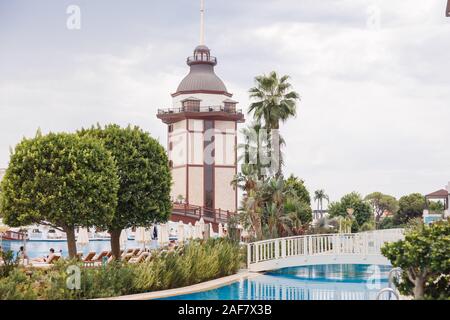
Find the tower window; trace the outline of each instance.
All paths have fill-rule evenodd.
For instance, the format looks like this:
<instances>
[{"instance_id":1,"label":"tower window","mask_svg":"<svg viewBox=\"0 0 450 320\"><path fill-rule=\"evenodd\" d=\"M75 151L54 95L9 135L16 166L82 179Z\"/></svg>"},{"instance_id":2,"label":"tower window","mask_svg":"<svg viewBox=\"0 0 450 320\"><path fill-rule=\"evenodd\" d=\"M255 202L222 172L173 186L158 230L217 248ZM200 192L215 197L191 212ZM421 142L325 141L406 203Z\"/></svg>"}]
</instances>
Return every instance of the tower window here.
<instances>
[{"instance_id":1,"label":"tower window","mask_svg":"<svg viewBox=\"0 0 450 320\"><path fill-rule=\"evenodd\" d=\"M188 112L199 112L200 110L200 104L201 100L194 97L191 97L181 101L182 103L182 107L183 111Z\"/></svg>"}]
</instances>

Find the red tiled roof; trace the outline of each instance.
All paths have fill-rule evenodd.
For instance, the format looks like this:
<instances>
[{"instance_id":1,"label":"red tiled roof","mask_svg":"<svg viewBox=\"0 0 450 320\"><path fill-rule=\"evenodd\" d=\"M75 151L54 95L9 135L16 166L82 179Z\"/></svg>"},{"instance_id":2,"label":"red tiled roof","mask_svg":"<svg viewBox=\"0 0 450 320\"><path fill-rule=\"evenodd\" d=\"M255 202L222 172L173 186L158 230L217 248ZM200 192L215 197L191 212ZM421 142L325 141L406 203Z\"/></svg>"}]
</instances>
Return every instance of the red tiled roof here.
<instances>
[{"instance_id":1,"label":"red tiled roof","mask_svg":"<svg viewBox=\"0 0 450 320\"><path fill-rule=\"evenodd\" d=\"M449 196L449 192L448 191L444 189L440 189L440 190L433 192L425 196L428 197L447 197Z\"/></svg>"}]
</instances>

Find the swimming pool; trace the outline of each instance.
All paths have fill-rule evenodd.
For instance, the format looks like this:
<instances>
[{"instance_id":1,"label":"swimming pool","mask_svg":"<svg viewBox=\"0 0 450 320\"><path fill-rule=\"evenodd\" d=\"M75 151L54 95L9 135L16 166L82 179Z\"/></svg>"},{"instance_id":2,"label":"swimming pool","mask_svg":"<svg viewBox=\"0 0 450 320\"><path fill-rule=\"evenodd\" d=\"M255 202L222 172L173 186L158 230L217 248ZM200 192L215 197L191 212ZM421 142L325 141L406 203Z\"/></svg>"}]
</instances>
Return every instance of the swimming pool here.
<instances>
[{"instance_id":1,"label":"swimming pool","mask_svg":"<svg viewBox=\"0 0 450 320\"><path fill-rule=\"evenodd\" d=\"M280 269L276 271L269 272L251 279L247 279L207 291L170 297L163 300L374 300L379 290L388 286L388 274L391 268L390 266L348 264L346 265L319 265Z\"/></svg>"}]
</instances>

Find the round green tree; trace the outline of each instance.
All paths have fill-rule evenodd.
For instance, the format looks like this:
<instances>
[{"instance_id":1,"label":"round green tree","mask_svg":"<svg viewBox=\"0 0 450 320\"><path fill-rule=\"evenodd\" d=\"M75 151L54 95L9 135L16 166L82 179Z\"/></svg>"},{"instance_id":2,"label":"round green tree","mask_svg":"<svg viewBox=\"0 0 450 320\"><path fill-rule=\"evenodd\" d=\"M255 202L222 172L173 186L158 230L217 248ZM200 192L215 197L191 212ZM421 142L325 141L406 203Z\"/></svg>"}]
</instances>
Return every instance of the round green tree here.
<instances>
[{"instance_id":1,"label":"round green tree","mask_svg":"<svg viewBox=\"0 0 450 320\"><path fill-rule=\"evenodd\" d=\"M385 244L381 250L382 254L388 258L394 267L400 267L402 270L402 280L398 286L400 291L406 295L414 295L415 299L432 298L450 299L450 220L446 220L433 223L429 225L418 224L406 232L405 239L397 242Z\"/></svg>"},{"instance_id":2,"label":"round green tree","mask_svg":"<svg viewBox=\"0 0 450 320\"><path fill-rule=\"evenodd\" d=\"M331 203L328 208L330 217L339 217L337 216L345 217L349 216L348 209L353 209L352 215L354 218L354 222L352 226L352 231L357 231L363 224L372 220L373 218L373 211L372 207L368 202L363 200L360 194L356 192L352 192L343 196L339 201Z\"/></svg>"},{"instance_id":3,"label":"round green tree","mask_svg":"<svg viewBox=\"0 0 450 320\"><path fill-rule=\"evenodd\" d=\"M68 251L71 258L76 256L75 228L96 226L102 228L108 225L113 217L117 202L118 181L116 165L110 153L96 139L63 133L53 133L43 136L39 133L32 139L25 139L18 144L11 156L9 165L1 184L1 190L0 209L5 223L13 227L24 226L36 223L50 225L63 231L67 234Z\"/></svg>"},{"instance_id":4,"label":"round green tree","mask_svg":"<svg viewBox=\"0 0 450 320\"><path fill-rule=\"evenodd\" d=\"M397 214L394 215L394 223L399 224L405 224L410 220L418 217L422 217L423 211L426 207L425 197L419 193L414 193L409 195L403 196L399 199L399 208Z\"/></svg>"},{"instance_id":5,"label":"round green tree","mask_svg":"<svg viewBox=\"0 0 450 320\"><path fill-rule=\"evenodd\" d=\"M84 129L79 132L80 136L90 136L100 140L103 144L112 154L117 166L119 179L118 202L114 215L107 228L111 235L111 251L116 258L120 255L120 234L122 230L132 227L146 227L156 222L164 222L169 219L172 207L170 196L171 182L171 175L166 152L157 140L153 139L150 135L139 128L130 126L123 128L117 125L108 125L103 128L99 126L88 129Z\"/></svg>"}]
</instances>

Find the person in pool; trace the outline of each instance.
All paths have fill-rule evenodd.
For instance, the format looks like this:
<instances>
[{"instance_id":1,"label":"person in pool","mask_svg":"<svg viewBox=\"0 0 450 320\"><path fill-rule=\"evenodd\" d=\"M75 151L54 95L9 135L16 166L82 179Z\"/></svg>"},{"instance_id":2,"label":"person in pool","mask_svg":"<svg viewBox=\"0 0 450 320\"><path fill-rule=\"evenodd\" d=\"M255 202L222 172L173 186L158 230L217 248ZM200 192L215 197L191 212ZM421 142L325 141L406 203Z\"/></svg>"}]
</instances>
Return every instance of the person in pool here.
<instances>
[{"instance_id":1,"label":"person in pool","mask_svg":"<svg viewBox=\"0 0 450 320\"><path fill-rule=\"evenodd\" d=\"M47 257L39 258L32 259L31 261L36 262L47 262L53 260L53 259L55 256L55 251L52 247L49 251L50 252L48 256Z\"/></svg>"}]
</instances>

